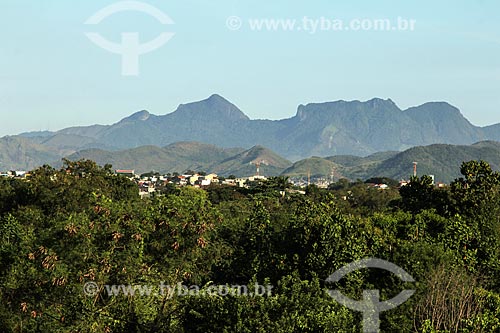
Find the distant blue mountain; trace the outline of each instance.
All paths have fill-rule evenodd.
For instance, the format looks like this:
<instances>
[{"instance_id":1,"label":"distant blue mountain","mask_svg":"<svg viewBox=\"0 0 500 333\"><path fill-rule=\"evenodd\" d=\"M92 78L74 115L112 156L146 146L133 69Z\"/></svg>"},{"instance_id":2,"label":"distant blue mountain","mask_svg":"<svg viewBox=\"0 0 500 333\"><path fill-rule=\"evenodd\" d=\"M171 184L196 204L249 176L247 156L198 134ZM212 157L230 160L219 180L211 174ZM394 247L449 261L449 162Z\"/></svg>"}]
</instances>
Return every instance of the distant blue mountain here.
<instances>
[{"instance_id":1,"label":"distant blue mountain","mask_svg":"<svg viewBox=\"0 0 500 333\"><path fill-rule=\"evenodd\" d=\"M241 147L246 149L261 144L290 160L297 160L312 156L352 155L365 156L382 151L402 151L415 146L435 144L449 144L466 145L485 140L500 140L500 124L484 127L474 126L462 115L458 109L445 102L431 102L402 111L392 100L375 98L368 101L340 101L300 105L295 116L280 120L251 120L236 106L219 95L213 95L204 100L180 105L174 112L163 115L153 115L146 111L140 111L112 125L98 125L83 127L73 127L54 132L23 133L23 137L49 149L59 151L62 157L81 150L94 148L115 151L149 145L162 147L179 141L194 141L226 148L231 147Z\"/></svg>"}]
</instances>

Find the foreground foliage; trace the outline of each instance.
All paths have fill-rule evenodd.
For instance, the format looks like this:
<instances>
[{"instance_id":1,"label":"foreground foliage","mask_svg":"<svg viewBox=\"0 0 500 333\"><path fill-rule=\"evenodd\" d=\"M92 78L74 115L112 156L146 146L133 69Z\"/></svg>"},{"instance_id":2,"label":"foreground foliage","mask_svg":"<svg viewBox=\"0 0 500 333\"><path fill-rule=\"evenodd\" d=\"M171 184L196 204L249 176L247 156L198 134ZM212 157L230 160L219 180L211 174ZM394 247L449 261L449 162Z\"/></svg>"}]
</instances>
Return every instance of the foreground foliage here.
<instances>
[{"instance_id":1,"label":"foreground foliage","mask_svg":"<svg viewBox=\"0 0 500 333\"><path fill-rule=\"evenodd\" d=\"M29 181L0 178L0 332L361 332L361 315L336 303L326 292L329 287L340 288L345 295L359 299L364 289L380 289L382 299L389 299L404 289L416 289L416 294L400 307L381 314L383 332L500 332L500 176L484 162L466 162L462 167L463 178L458 179L446 190L433 188L428 177L416 178L399 194L368 190L364 184L343 184L325 191L311 186L304 195L285 192L287 182L277 178L248 190L213 186L207 190L184 188L143 201L139 199L135 185L124 178L113 175L110 166L102 168L90 161L68 162L61 170L44 167L35 170ZM415 283L406 285L389 273L377 270L362 270L349 274L335 286L325 286L325 278L346 264L365 257L382 258L399 265L414 277ZM204 290L217 285L248 285L250 289L256 283L273 286L271 293L262 296L228 295L174 295L163 292L162 285L197 285ZM151 290L137 289L135 295L110 295L106 285L150 286ZM89 292L88 285L98 288Z\"/></svg>"}]
</instances>

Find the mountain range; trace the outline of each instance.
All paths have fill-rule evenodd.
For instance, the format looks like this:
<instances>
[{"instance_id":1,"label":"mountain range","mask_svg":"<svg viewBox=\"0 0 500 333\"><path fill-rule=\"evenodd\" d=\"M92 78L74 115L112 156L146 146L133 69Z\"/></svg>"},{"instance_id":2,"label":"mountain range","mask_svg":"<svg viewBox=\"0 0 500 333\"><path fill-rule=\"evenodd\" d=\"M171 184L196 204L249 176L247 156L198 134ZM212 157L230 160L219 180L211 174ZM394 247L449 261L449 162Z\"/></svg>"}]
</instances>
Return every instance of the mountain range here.
<instances>
[{"instance_id":1,"label":"mountain range","mask_svg":"<svg viewBox=\"0 0 500 333\"><path fill-rule=\"evenodd\" d=\"M219 95L213 95L205 100L179 105L174 112L158 116L145 111L140 111L111 125L100 125L72 127L53 132L33 132L0 138L0 169L30 169L45 163L54 163L65 157L95 156L96 160L122 166L123 161L132 161L131 156L137 156L136 169L140 170L162 160L164 170L201 167L205 169L242 171L240 163L251 153L263 149L280 161L272 173L278 173L291 167L290 172L294 171L292 163L286 165L287 161L301 162L305 166L307 161L299 161L315 156L310 162L321 164L322 168L340 170L352 176L363 175L383 157L415 147L436 144L467 145L486 140L500 141L500 124L484 127L473 126L460 112L457 108L445 102L432 102L402 110L391 100L375 98L368 101L340 101L299 105L294 117L278 120L252 120L236 106ZM179 148L189 144L190 156L182 156ZM355 166L343 164L339 162L355 161ZM245 166L249 172L253 168L248 161ZM376 152L388 152L378 156ZM269 167L276 166L270 162Z\"/></svg>"},{"instance_id":2,"label":"mountain range","mask_svg":"<svg viewBox=\"0 0 500 333\"><path fill-rule=\"evenodd\" d=\"M349 155L340 155L328 157L310 157L293 163L263 146L255 146L246 150L239 148L222 148L212 145L193 142L180 142L160 148L153 145L113 152L96 149L84 150L69 156L70 160L91 159L102 165L109 163L117 167L127 167L135 169L137 173L156 171L163 173L183 172L189 170L213 172L223 176L250 176L256 174L256 163L260 161L260 173L268 177L281 175L295 177L321 177L329 179L332 175L335 179L346 178L352 180L376 177L389 177L397 180L409 178L413 170L413 161L418 161L418 175L434 175L436 181L448 183L460 176L460 166L463 161L476 160L486 160L497 171L500 167L500 142L492 141L484 141L471 145L458 145L438 144L414 147L402 152L392 151L377 153L364 157Z\"/></svg>"}]
</instances>

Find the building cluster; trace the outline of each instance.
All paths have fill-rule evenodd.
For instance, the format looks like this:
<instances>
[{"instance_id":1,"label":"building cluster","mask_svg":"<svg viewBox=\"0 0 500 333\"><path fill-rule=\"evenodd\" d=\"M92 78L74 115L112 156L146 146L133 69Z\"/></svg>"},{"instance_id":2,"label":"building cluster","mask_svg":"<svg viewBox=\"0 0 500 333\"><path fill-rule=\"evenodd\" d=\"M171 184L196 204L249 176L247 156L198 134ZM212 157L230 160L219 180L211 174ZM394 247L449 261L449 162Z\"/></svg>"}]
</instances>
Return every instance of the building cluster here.
<instances>
[{"instance_id":1,"label":"building cluster","mask_svg":"<svg viewBox=\"0 0 500 333\"><path fill-rule=\"evenodd\" d=\"M429 175L429 176L432 180L432 185L433 185L438 188L443 188L447 187L447 184L443 182L435 182L435 176L433 175ZM399 187L402 187L408 185L410 182L410 180L400 180L399 185ZM416 174L413 175L416 177Z\"/></svg>"},{"instance_id":2,"label":"building cluster","mask_svg":"<svg viewBox=\"0 0 500 333\"><path fill-rule=\"evenodd\" d=\"M135 173L135 170L124 169L114 170L117 175L125 176L136 183L141 197L147 197L163 188L170 186L180 187L189 186L204 188L213 184L243 187L248 187L254 182L268 179L261 175L256 175L248 177L233 177L229 178L219 177L216 173L207 174L203 173L189 172L185 174L171 173L162 175L153 172L140 176ZM327 177L309 176L307 177L293 177L289 178L290 183L297 188L304 188L310 185L315 185L320 188L327 188L334 181ZM29 178L30 174L28 172L18 170L16 171L0 172L0 177L24 179ZM380 190L385 190L391 187L386 184L369 184L369 186ZM447 187L445 183L434 183L434 176L431 176L434 185L439 188ZM410 180L400 180L399 187L405 186L409 184Z\"/></svg>"},{"instance_id":3,"label":"building cluster","mask_svg":"<svg viewBox=\"0 0 500 333\"><path fill-rule=\"evenodd\" d=\"M116 174L124 176L135 182L138 186L141 197L145 197L149 196L153 193L157 192L160 188L164 188L172 185L177 187L190 186L201 188L207 187L213 184L243 187L248 187L248 183L261 180L266 180L267 178L263 176L257 176L234 178L221 178L216 174L203 174L199 173L177 174L177 173L161 175L156 173L152 173L141 176L135 174L135 170L115 170Z\"/></svg>"},{"instance_id":4,"label":"building cluster","mask_svg":"<svg viewBox=\"0 0 500 333\"><path fill-rule=\"evenodd\" d=\"M310 185L314 185L318 187L319 188L328 188L328 187L333 181L332 179L328 177L311 176L309 177L290 177L290 181L293 186L304 188Z\"/></svg>"},{"instance_id":5,"label":"building cluster","mask_svg":"<svg viewBox=\"0 0 500 333\"><path fill-rule=\"evenodd\" d=\"M17 178L23 179L29 176L29 173L25 171L9 171L5 172L0 172L0 177Z\"/></svg>"}]
</instances>

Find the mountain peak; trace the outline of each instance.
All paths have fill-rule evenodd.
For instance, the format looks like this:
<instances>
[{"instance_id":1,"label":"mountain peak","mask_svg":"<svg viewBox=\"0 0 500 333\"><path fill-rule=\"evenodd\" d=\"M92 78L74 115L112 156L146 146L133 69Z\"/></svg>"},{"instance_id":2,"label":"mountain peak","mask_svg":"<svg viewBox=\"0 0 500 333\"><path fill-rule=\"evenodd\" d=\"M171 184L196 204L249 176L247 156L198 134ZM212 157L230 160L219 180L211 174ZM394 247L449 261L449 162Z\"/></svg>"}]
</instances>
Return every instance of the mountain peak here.
<instances>
[{"instance_id":1,"label":"mountain peak","mask_svg":"<svg viewBox=\"0 0 500 333\"><path fill-rule=\"evenodd\" d=\"M187 116L219 118L232 121L243 120L249 120L249 118L236 106L223 97L217 94L214 94L206 99L199 101L180 105L174 113L181 113Z\"/></svg>"},{"instance_id":2,"label":"mountain peak","mask_svg":"<svg viewBox=\"0 0 500 333\"><path fill-rule=\"evenodd\" d=\"M435 101L431 102L427 102L417 107L417 108L421 108L431 110L442 111L440 112L447 111L451 111L456 113L460 113L459 109L445 101Z\"/></svg>"},{"instance_id":3,"label":"mountain peak","mask_svg":"<svg viewBox=\"0 0 500 333\"><path fill-rule=\"evenodd\" d=\"M397 105L390 99L373 98L366 101L353 100L351 101L339 100L331 102L315 103L310 103L306 105L299 105L296 116L302 121L306 119L310 115L314 114L318 117L323 117L328 114L342 113L351 114L356 112L383 111L399 112L401 111Z\"/></svg>"},{"instance_id":4,"label":"mountain peak","mask_svg":"<svg viewBox=\"0 0 500 333\"><path fill-rule=\"evenodd\" d=\"M278 167L283 169L291 165L291 162L282 157L271 150L261 145L256 145L246 150L241 152L234 156L224 161L225 162L232 162L237 161L244 165L254 164L258 162L262 163L262 165Z\"/></svg>"},{"instance_id":5,"label":"mountain peak","mask_svg":"<svg viewBox=\"0 0 500 333\"><path fill-rule=\"evenodd\" d=\"M440 101L441 102L428 102L416 107L411 107L406 110L407 114L412 115L417 114L422 117L425 116L435 118L442 120L446 117L454 116L460 119L466 120L462 114L459 109L449 103Z\"/></svg>"},{"instance_id":6,"label":"mountain peak","mask_svg":"<svg viewBox=\"0 0 500 333\"><path fill-rule=\"evenodd\" d=\"M137 112L128 117L127 117L121 120L123 121L145 121L150 118L151 114L147 111L146 110L142 110L142 111Z\"/></svg>"},{"instance_id":7,"label":"mountain peak","mask_svg":"<svg viewBox=\"0 0 500 333\"><path fill-rule=\"evenodd\" d=\"M223 102L230 103L229 101L220 95L218 94L213 94L207 98L206 101L219 102Z\"/></svg>"},{"instance_id":8,"label":"mountain peak","mask_svg":"<svg viewBox=\"0 0 500 333\"><path fill-rule=\"evenodd\" d=\"M369 100L365 102L365 103L369 105L373 108L388 107L397 107L395 103L390 99L373 98Z\"/></svg>"}]
</instances>

